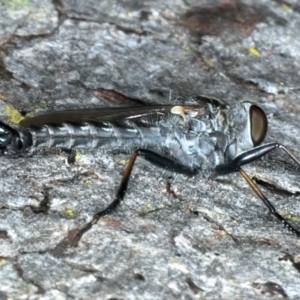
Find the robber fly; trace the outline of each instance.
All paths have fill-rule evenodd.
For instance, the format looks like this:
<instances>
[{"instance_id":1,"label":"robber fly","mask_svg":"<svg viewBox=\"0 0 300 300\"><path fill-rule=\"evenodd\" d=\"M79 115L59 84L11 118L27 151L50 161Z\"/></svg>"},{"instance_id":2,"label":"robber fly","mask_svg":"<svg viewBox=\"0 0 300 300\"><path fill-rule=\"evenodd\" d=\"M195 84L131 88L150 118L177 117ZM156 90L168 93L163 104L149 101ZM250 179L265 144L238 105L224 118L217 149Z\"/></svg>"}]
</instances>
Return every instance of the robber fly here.
<instances>
[{"instance_id":1,"label":"robber fly","mask_svg":"<svg viewBox=\"0 0 300 300\"><path fill-rule=\"evenodd\" d=\"M218 99L211 97L199 96L195 99L198 105L164 105L112 108L87 109L62 111L45 114L23 120L17 130L4 123L0 123L0 147L4 152L15 151L23 151L27 149L46 147L78 148L130 149L134 151L125 170L115 199L103 210L95 214L90 222L85 225L80 231L79 238L101 218L116 208L125 196L130 175L136 159L138 155L162 167L192 176L199 174L208 175L221 175L233 172L239 172L267 207L272 215L279 219L289 231L300 237L300 232L284 219L242 168L242 166L250 163L264 156L268 153L278 148L284 150L300 167L300 161L284 146L276 142L261 145L267 132L268 125L266 116L261 108L251 102L243 102L233 107Z\"/></svg>"}]
</instances>

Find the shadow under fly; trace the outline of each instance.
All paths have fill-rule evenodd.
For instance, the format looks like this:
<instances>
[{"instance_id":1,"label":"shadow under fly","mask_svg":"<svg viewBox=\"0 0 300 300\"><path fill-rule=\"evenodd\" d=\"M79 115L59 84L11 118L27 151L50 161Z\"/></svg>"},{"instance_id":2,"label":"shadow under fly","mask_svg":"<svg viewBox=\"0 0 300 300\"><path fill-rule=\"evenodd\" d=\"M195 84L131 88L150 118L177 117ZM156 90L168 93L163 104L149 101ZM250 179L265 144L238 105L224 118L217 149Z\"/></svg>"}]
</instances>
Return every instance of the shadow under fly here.
<instances>
[{"instance_id":1,"label":"shadow under fly","mask_svg":"<svg viewBox=\"0 0 300 300\"><path fill-rule=\"evenodd\" d=\"M89 222L77 232L73 245L77 245L82 235L92 227L102 217L108 214L116 208L125 196L128 183L136 159L139 155L156 165L177 172L196 177L200 172L203 177L223 175L237 171L246 181L272 214L292 233L300 237L300 231L283 218L244 170L242 166L257 160L276 149L282 150L300 167L300 161L282 144L275 142L261 145L267 133L268 124L266 116L263 110L255 104L248 102L243 102L237 105L231 106L216 98L205 96L199 96L194 99L198 105L164 105L112 108L86 109L62 111L45 114L23 120L17 130L4 123L0 123L0 147L4 153L42 147L75 148L101 148L114 150L134 149L125 171L115 198L106 208L95 214Z\"/></svg>"}]
</instances>

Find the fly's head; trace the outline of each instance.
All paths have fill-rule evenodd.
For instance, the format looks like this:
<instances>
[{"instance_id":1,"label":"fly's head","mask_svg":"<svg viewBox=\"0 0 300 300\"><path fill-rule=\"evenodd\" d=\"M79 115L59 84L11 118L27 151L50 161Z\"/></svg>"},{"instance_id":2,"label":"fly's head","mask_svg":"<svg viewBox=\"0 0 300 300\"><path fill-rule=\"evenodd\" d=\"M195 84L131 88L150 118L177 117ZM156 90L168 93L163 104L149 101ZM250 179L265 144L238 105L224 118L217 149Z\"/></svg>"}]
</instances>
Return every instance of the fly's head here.
<instances>
[{"instance_id":1,"label":"fly's head","mask_svg":"<svg viewBox=\"0 0 300 300\"><path fill-rule=\"evenodd\" d=\"M233 142L229 145L226 151L227 161L231 160L237 155L244 151L254 148L262 143L266 135L268 127L268 123L267 118L264 112L261 108L254 104L250 102L242 102L238 107L234 109L233 114L233 127L236 127L235 134L235 138Z\"/></svg>"},{"instance_id":2,"label":"fly's head","mask_svg":"<svg viewBox=\"0 0 300 300\"><path fill-rule=\"evenodd\" d=\"M268 123L267 118L263 110L259 107L249 102L245 102L241 104L244 105L246 112L247 119L245 128L240 139L242 144L244 143L246 148L242 150L245 150L258 146L262 143L266 135L268 127Z\"/></svg>"}]
</instances>

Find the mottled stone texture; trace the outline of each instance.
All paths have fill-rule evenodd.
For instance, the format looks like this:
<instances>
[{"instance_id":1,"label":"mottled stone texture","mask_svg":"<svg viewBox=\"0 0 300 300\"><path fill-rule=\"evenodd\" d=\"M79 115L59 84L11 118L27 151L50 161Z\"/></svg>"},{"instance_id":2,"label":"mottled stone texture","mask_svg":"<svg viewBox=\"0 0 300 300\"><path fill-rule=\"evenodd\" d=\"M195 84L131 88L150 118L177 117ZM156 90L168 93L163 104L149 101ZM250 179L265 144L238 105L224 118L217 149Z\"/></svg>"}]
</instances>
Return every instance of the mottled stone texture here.
<instances>
[{"instance_id":1,"label":"mottled stone texture","mask_svg":"<svg viewBox=\"0 0 300 300\"><path fill-rule=\"evenodd\" d=\"M113 199L130 154L98 151L80 151L73 163L69 153L44 149L36 153L11 154L1 157L0 174L0 299L259 299L300 298L299 262L300 240L290 234L268 215L264 206L238 174L234 174L213 180L169 174L141 159L137 161L125 200L117 211L103 218L84 235L75 248L67 240L96 213ZM188 1L160 1L32 0L0 2L0 119L13 125L20 117L46 111L90 107L191 102L191 97L198 94L209 94L233 104L239 101L250 100L261 105L268 114L269 130L267 141L278 141L293 149L296 156L300 157L299 113L300 109L300 7L298 1L289 0L284 2L263 0L251 1ZM244 168L255 179L279 212L294 224L300 226L299 172L285 156L279 153ZM170 175L171 193L166 187Z\"/></svg>"}]
</instances>

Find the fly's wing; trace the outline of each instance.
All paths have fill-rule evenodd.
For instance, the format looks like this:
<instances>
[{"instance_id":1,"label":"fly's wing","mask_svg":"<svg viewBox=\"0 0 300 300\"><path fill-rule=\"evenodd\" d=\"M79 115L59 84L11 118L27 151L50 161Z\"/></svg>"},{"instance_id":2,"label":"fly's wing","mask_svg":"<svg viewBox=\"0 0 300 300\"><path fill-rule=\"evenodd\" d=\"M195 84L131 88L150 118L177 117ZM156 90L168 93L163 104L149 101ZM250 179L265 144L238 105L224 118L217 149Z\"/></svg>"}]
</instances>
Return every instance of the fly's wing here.
<instances>
[{"instance_id":1,"label":"fly's wing","mask_svg":"<svg viewBox=\"0 0 300 300\"><path fill-rule=\"evenodd\" d=\"M41 126L47 124L60 124L68 122L71 123L94 122L109 121L116 121L142 117L160 113L164 114L168 110L169 106L137 106L133 107L118 107L104 108L86 109L68 110L52 112L36 116L31 118L25 119L20 122L20 125L27 127L30 126Z\"/></svg>"},{"instance_id":2,"label":"fly's wing","mask_svg":"<svg viewBox=\"0 0 300 300\"><path fill-rule=\"evenodd\" d=\"M193 113L201 117L206 113L207 103L203 103L196 105L185 105L181 106L167 105L142 106L128 107L87 109L71 110L60 111L48 113L25 119L20 122L20 125L26 127L34 126L38 127L47 124L78 123L89 122L116 121L122 121L130 119L135 119L145 117L156 117L160 115L174 114L178 114L177 112L173 112L174 107L180 107L184 113L187 113L193 115Z\"/></svg>"}]
</instances>

